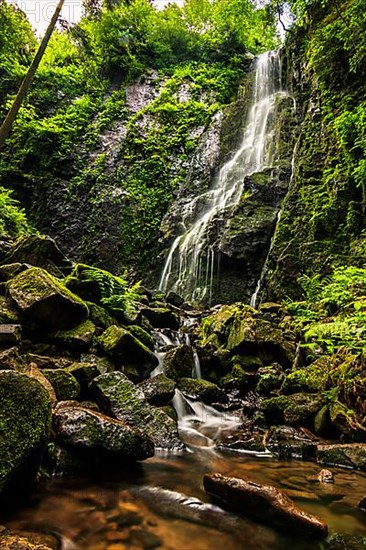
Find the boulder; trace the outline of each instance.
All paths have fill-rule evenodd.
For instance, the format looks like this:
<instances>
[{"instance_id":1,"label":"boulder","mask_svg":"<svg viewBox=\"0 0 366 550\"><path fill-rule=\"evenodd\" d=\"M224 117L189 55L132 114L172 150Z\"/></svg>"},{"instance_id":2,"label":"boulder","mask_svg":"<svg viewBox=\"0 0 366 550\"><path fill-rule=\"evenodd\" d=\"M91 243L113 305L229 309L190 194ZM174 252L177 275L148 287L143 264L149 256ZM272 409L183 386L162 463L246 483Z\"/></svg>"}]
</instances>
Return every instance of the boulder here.
<instances>
[{"instance_id":1,"label":"boulder","mask_svg":"<svg viewBox=\"0 0 366 550\"><path fill-rule=\"evenodd\" d=\"M17 324L0 324L0 347L9 347L20 343L21 337L22 329L21 325Z\"/></svg>"},{"instance_id":2,"label":"boulder","mask_svg":"<svg viewBox=\"0 0 366 550\"><path fill-rule=\"evenodd\" d=\"M91 347L96 328L93 322L88 319L77 326L71 329L56 332L50 335L48 339L58 347L66 348L67 350L86 351Z\"/></svg>"},{"instance_id":3,"label":"boulder","mask_svg":"<svg viewBox=\"0 0 366 550\"><path fill-rule=\"evenodd\" d=\"M124 328L113 325L106 330L99 338L99 343L106 355L112 358L119 366L130 367L136 367L136 377L140 380L144 378L157 366L159 361L152 351L148 348L132 334Z\"/></svg>"},{"instance_id":4,"label":"boulder","mask_svg":"<svg viewBox=\"0 0 366 550\"><path fill-rule=\"evenodd\" d=\"M366 444L356 443L351 444L318 445L317 449L316 458L317 462L323 465L346 467L366 471Z\"/></svg>"},{"instance_id":5,"label":"boulder","mask_svg":"<svg viewBox=\"0 0 366 550\"><path fill-rule=\"evenodd\" d=\"M42 372L54 389L56 394L57 400L60 401L77 399L80 394L80 384L76 379L71 373L64 369L44 369Z\"/></svg>"},{"instance_id":6,"label":"boulder","mask_svg":"<svg viewBox=\"0 0 366 550\"><path fill-rule=\"evenodd\" d=\"M0 425L1 429L0 448L0 501L6 500L19 496L29 489L35 479L50 432L51 424L51 403L47 391L38 381L24 374L12 371L0 371Z\"/></svg>"},{"instance_id":7,"label":"boulder","mask_svg":"<svg viewBox=\"0 0 366 550\"><path fill-rule=\"evenodd\" d=\"M7 302L5 297L1 296L0 297L0 323L7 324L18 324L19 322L19 313Z\"/></svg>"},{"instance_id":8,"label":"boulder","mask_svg":"<svg viewBox=\"0 0 366 550\"><path fill-rule=\"evenodd\" d=\"M259 368L257 372L259 379L256 388L257 392L262 395L269 395L273 391L280 388L284 379L284 375L282 367L278 363L274 363L268 366Z\"/></svg>"},{"instance_id":9,"label":"boulder","mask_svg":"<svg viewBox=\"0 0 366 550\"><path fill-rule=\"evenodd\" d=\"M264 399L260 405L260 409L264 414L269 425L284 424L295 426L313 424L313 419L322 407L323 403L321 397L315 394L310 394L300 393L287 396L281 396Z\"/></svg>"},{"instance_id":10,"label":"boulder","mask_svg":"<svg viewBox=\"0 0 366 550\"><path fill-rule=\"evenodd\" d=\"M178 387L184 395L198 400L202 401L207 404L211 404L217 402L226 402L227 398L224 392L215 384L206 380L199 379L185 378L180 378L178 381Z\"/></svg>"},{"instance_id":11,"label":"boulder","mask_svg":"<svg viewBox=\"0 0 366 550\"><path fill-rule=\"evenodd\" d=\"M27 353L21 357L24 362L30 363L34 363L41 369L51 369L66 368L72 364L72 360L65 357L53 356L40 355L36 353Z\"/></svg>"},{"instance_id":12,"label":"boulder","mask_svg":"<svg viewBox=\"0 0 366 550\"><path fill-rule=\"evenodd\" d=\"M275 360L287 367L291 366L295 358L296 352L296 344L294 335L279 328L271 322L256 316L254 311L251 307L240 304L233 304L222 307L210 317L204 319L201 329L202 341L204 345L210 343L217 348L225 348L233 354L250 354L267 353Z\"/></svg>"},{"instance_id":13,"label":"boulder","mask_svg":"<svg viewBox=\"0 0 366 550\"><path fill-rule=\"evenodd\" d=\"M178 316L173 313L169 308L160 308L142 307L139 313L139 319L141 320L142 317L146 318L151 325L155 328L169 328L173 330L178 330L180 326L180 322Z\"/></svg>"},{"instance_id":14,"label":"boulder","mask_svg":"<svg viewBox=\"0 0 366 550\"><path fill-rule=\"evenodd\" d=\"M162 365L163 371L166 376L176 381L180 378L185 377L191 377L195 367L194 355L192 347L184 344L185 345L180 345L168 351L163 358Z\"/></svg>"},{"instance_id":15,"label":"boulder","mask_svg":"<svg viewBox=\"0 0 366 550\"><path fill-rule=\"evenodd\" d=\"M43 268L55 276L62 276L62 272L67 271L71 268L71 263L60 250L54 240L48 236L42 235L28 235L18 239L6 254L3 263L9 264L16 263L25 263L37 267Z\"/></svg>"},{"instance_id":16,"label":"boulder","mask_svg":"<svg viewBox=\"0 0 366 550\"><path fill-rule=\"evenodd\" d=\"M88 310L84 302L72 293L52 276L45 271L39 268L31 268L21 273L7 283L8 298L25 317L42 325L48 330L62 330L72 328L76 326L86 319L88 315Z\"/></svg>"},{"instance_id":17,"label":"boulder","mask_svg":"<svg viewBox=\"0 0 366 550\"><path fill-rule=\"evenodd\" d=\"M143 392L137 387L121 372L114 372L99 376L91 383L91 391L92 395L102 411L111 416L126 423L129 426L137 428L153 440L155 447L174 450L181 450L183 447L179 439L177 428L177 423L164 412L149 405L145 399Z\"/></svg>"},{"instance_id":18,"label":"boulder","mask_svg":"<svg viewBox=\"0 0 366 550\"><path fill-rule=\"evenodd\" d=\"M128 329L133 335L134 336L148 348L152 351L154 351L154 340L152 336L145 330L141 327L137 325L130 325Z\"/></svg>"},{"instance_id":19,"label":"boulder","mask_svg":"<svg viewBox=\"0 0 366 550\"><path fill-rule=\"evenodd\" d=\"M28 264L17 263L13 263L11 264L1 265L0 268L0 280L5 282L13 278L17 275L23 271L24 271L32 266Z\"/></svg>"},{"instance_id":20,"label":"boulder","mask_svg":"<svg viewBox=\"0 0 366 550\"><path fill-rule=\"evenodd\" d=\"M366 550L366 537L359 536L355 536L348 534L343 534L335 533L329 537L324 546L325 550Z\"/></svg>"},{"instance_id":21,"label":"boulder","mask_svg":"<svg viewBox=\"0 0 366 550\"><path fill-rule=\"evenodd\" d=\"M35 363L30 363L24 371L24 373L40 382L47 392L49 396L52 407L55 407L57 403L57 399L55 390L50 382L43 373L37 366Z\"/></svg>"},{"instance_id":22,"label":"boulder","mask_svg":"<svg viewBox=\"0 0 366 550\"><path fill-rule=\"evenodd\" d=\"M326 537L328 532L327 525L318 517L311 515L297 507L293 501L283 492L272 486L260 485L249 480L227 477L215 473L205 475L203 481L204 487L207 492L225 502L231 509L255 519L277 526L288 531L302 532L318 537Z\"/></svg>"},{"instance_id":23,"label":"boulder","mask_svg":"<svg viewBox=\"0 0 366 550\"><path fill-rule=\"evenodd\" d=\"M86 303L89 310L89 319L94 323L96 327L100 328L105 329L113 325L116 325L117 323L116 319L109 314L105 308L98 304L88 301Z\"/></svg>"},{"instance_id":24,"label":"boulder","mask_svg":"<svg viewBox=\"0 0 366 550\"><path fill-rule=\"evenodd\" d=\"M12 370L23 371L26 366L26 362L22 356L21 356L17 347L12 347L0 352L0 370Z\"/></svg>"},{"instance_id":25,"label":"boulder","mask_svg":"<svg viewBox=\"0 0 366 550\"><path fill-rule=\"evenodd\" d=\"M151 378L147 379L139 384L138 386L143 392L148 402L153 405L158 406L165 406L173 399L175 391L176 383L172 380L167 377L163 374L159 374Z\"/></svg>"},{"instance_id":26,"label":"boulder","mask_svg":"<svg viewBox=\"0 0 366 550\"><path fill-rule=\"evenodd\" d=\"M265 445L268 450L278 458L281 460L297 459L306 460L311 460L315 458L317 444L319 440L314 436L308 430L292 428L288 426L274 426L267 431L265 438Z\"/></svg>"},{"instance_id":27,"label":"boulder","mask_svg":"<svg viewBox=\"0 0 366 550\"><path fill-rule=\"evenodd\" d=\"M66 447L80 452L92 459L100 457L104 458L137 461L146 459L154 455L154 445L151 439L137 430L127 425L122 421L110 418L100 413L73 403L60 402L56 408L53 419L53 424L57 442Z\"/></svg>"},{"instance_id":28,"label":"boulder","mask_svg":"<svg viewBox=\"0 0 366 550\"><path fill-rule=\"evenodd\" d=\"M106 365L105 366L102 361L100 363L96 362L76 362L66 369L77 381L80 385L81 393L83 395L87 395L89 386L93 379L100 375L113 370Z\"/></svg>"}]
</instances>

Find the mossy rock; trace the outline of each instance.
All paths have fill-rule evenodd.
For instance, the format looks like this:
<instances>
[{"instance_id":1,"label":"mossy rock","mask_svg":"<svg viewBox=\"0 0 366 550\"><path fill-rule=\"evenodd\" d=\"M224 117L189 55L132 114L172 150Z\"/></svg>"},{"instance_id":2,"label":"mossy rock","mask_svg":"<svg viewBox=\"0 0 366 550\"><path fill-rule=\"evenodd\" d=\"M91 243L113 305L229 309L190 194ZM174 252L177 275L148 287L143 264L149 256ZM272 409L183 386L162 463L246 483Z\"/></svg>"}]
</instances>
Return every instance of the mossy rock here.
<instances>
[{"instance_id":1,"label":"mossy rock","mask_svg":"<svg viewBox=\"0 0 366 550\"><path fill-rule=\"evenodd\" d=\"M168 350L163 358L162 365L164 374L168 377L176 381L183 377L191 377L195 367L194 355L192 347L184 344L176 347L170 350Z\"/></svg>"},{"instance_id":2,"label":"mossy rock","mask_svg":"<svg viewBox=\"0 0 366 550\"><path fill-rule=\"evenodd\" d=\"M4 263L10 264L13 263L24 263L47 270L50 273L57 277L61 275L63 271L71 268L71 263L60 250L56 243L51 237L44 235L27 235L18 239L5 256Z\"/></svg>"},{"instance_id":3,"label":"mossy rock","mask_svg":"<svg viewBox=\"0 0 366 550\"><path fill-rule=\"evenodd\" d=\"M124 422L111 418L87 408L70 403L65 402L59 404L54 412L53 425L56 436L56 442L68 448L81 452L84 458L94 459L98 457L115 460L124 460L135 461L144 460L154 455L154 445L150 438L134 428L127 426Z\"/></svg>"},{"instance_id":4,"label":"mossy rock","mask_svg":"<svg viewBox=\"0 0 366 550\"><path fill-rule=\"evenodd\" d=\"M186 396L202 401L207 404L211 404L217 402L226 402L227 398L224 392L215 384L206 380L198 379L186 378L182 378L178 380L178 387L182 392Z\"/></svg>"},{"instance_id":5,"label":"mossy rock","mask_svg":"<svg viewBox=\"0 0 366 550\"><path fill-rule=\"evenodd\" d=\"M226 388L231 389L235 389L239 390L243 392L254 389L256 385L258 380L258 376L256 372L251 371L247 371L239 364L235 364L232 369L230 373L220 380L220 385Z\"/></svg>"},{"instance_id":6,"label":"mossy rock","mask_svg":"<svg viewBox=\"0 0 366 550\"><path fill-rule=\"evenodd\" d=\"M26 369L27 363L21 355L20 355L18 347L12 347L0 352L0 370L15 370L21 372Z\"/></svg>"},{"instance_id":7,"label":"mossy rock","mask_svg":"<svg viewBox=\"0 0 366 550\"><path fill-rule=\"evenodd\" d=\"M158 360L151 350L147 347L131 333L125 329L114 325L108 328L99 338L99 343L105 353L121 366L130 367L135 367L137 377L141 379L145 378L158 364Z\"/></svg>"},{"instance_id":8,"label":"mossy rock","mask_svg":"<svg viewBox=\"0 0 366 550\"><path fill-rule=\"evenodd\" d=\"M21 314L45 327L48 330L62 330L72 328L84 321L88 315L88 310L86 305L80 298L73 294L63 285L48 273L40 268L31 268L21 273L7 283L8 297L10 305L14 304Z\"/></svg>"},{"instance_id":9,"label":"mossy rock","mask_svg":"<svg viewBox=\"0 0 366 550\"><path fill-rule=\"evenodd\" d=\"M234 355L232 358L232 363L236 365L240 365L242 367L247 370L251 370L255 371L264 366L263 363L262 358L257 355Z\"/></svg>"},{"instance_id":10,"label":"mossy rock","mask_svg":"<svg viewBox=\"0 0 366 550\"><path fill-rule=\"evenodd\" d=\"M348 408L342 403L338 401L335 401L329 404L329 416L331 424L343 437L343 441L366 441L366 429L358 420L357 416L353 410Z\"/></svg>"},{"instance_id":11,"label":"mossy rock","mask_svg":"<svg viewBox=\"0 0 366 550\"><path fill-rule=\"evenodd\" d=\"M284 374L282 369L279 364L274 364L258 369L258 373L259 379L256 388L257 392L262 395L269 395L271 392L280 388L283 382L284 378Z\"/></svg>"},{"instance_id":12,"label":"mossy rock","mask_svg":"<svg viewBox=\"0 0 366 550\"><path fill-rule=\"evenodd\" d=\"M13 278L20 273L31 267L31 266L27 264L17 263L13 263L11 264L1 265L0 268L0 280L5 282Z\"/></svg>"},{"instance_id":13,"label":"mossy rock","mask_svg":"<svg viewBox=\"0 0 366 550\"><path fill-rule=\"evenodd\" d=\"M130 325L128 328L129 332L134 336L148 348L152 351L154 351L154 340L152 336L145 330L141 327L137 325Z\"/></svg>"},{"instance_id":14,"label":"mossy rock","mask_svg":"<svg viewBox=\"0 0 366 550\"><path fill-rule=\"evenodd\" d=\"M350 534L343 534L337 533L330 536L326 542L324 546L325 550L366 550L366 537L349 535Z\"/></svg>"},{"instance_id":15,"label":"mossy rock","mask_svg":"<svg viewBox=\"0 0 366 550\"><path fill-rule=\"evenodd\" d=\"M96 327L100 328L105 329L113 325L116 325L117 323L116 319L109 314L105 308L100 305L87 301L86 303L89 310L89 319L94 323Z\"/></svg>"},{"instance_id":16,"label":"mossy rock","mask_svg":"<svg viewBox=\"0 0 366 550\"><path fill-rule=\"evenodd\" d=\"M300 393L286 396L273 397L262 401L260 405L260 410L265 414L266 420L270 426L274 425L285 424L292 426L307 425L312 425L312 421L323 405L322 399L319 395Z\"/></svg>"},{"instance_id":17,"label":"mossy rock","mask_svg":"<svg viewBox=\"0 0 366 550\"><path fill-rule=\"evenodd\" d=\"M51 403L47 392L38 381L23 374L11 371L0 371L0 426L1 430L0 447L0 502L8 503L8 500L19 497L30 488L35 480L42 456L50 434L51 422Z\"/></svg>"},{"instance_id":18,"label":"mossy rock","mask_svg":"<svg viewBox=\"0 0 366 550\"><path fill-rule=\"evenodd\" d=\"M316 456L317 462L323 465L336 466L349 468L366 471L366 444L358 443L347 443L349 444L318 445Z\"/></svg>"},{"instance_id":19,"label":"mossy rock","mask_svg":"<svg viewBox=\"0 0 366 550\"><path fill-rule=\"evenodd\" d=\"M138 386L143 392L148 402L153 405L158 406L165 406L173 399L175 391L176 383L172 380L167 377L163 374L158 374L152 378L142 381Z\"/></svg>"},{"instance_id":20,"label":"mossy rock","mask_svg":"<svg viewBox=\"0 0 366 550\"><path fill-rule=\"evenodd\" d=\"M180 322L178 316L173 313L169 308L159 308L143 307L140 311L139 318L144 317L155 328L169 328L173 330L178 330L180 326Z\"/></svg>"},{"instance_id":21,"label":"mossy rock","mask_svg":"<svg viewBox=\"0 0 366 550\"><path fill-rule=\"evenodd\" d=\"M47 379L51 384L55 391L56 395L58 401L73 400L78 398L80 394L80 384L76 379L71 373L64 369L58 369L54 370L50 369L43 369L42 372Z\"/></svg>"},{"instance_id":22,"label":"mossy rock","mask_svg":"<svg viewBox=\"0 0 366 550\"><path fill-rule=\"evenodd\" d=\"M91 347L96 329L95 325L91 320L87 319L79 325L71 329L57 332L50 335L49 340L57 346L68 350L83 351L87 351Z\"/></svg>"},{"instance_id":23,"label":"mossy rock","mask_svg":"<svg viewBox=\"0 0 366 550\"><path fill-rule=\"evenodd\" d=\"M287 375L282 386L282 391L287 394L302 392L317 392L327 390L329 379L329 373L332 367L331 362L331 358L325 357L316 361L307 367L296 370Z\"/></svg>"},{"instance_id":24,"label":"mossy rock","mask_svg":"<svg viewBox=\"0 0 366 550\"><path fill-rule=\"evenodd\" d=\"M182 450L183 446L178 436L177 423L163 411L155 408L148 404L144 397L143 392L137 387L121 372L113 372L98 377L91 383L91 393L101 410L107 414L124 422L128 425L138 429L152 439L156 447L173 450Z\"/></svg>"},{"instance_id":25,"label":"mossy rock","mask_svg":"<svg viewBox=\"0 0 366 550\"><path fill-rule=\"evenodd\" d=\"M76 362L66 369L66 372L72 375L77 381L80 385L81 395L87 395L89 386L92 381L98 376L107 372L113 370L109 364L103 365L103 362L96 363L86 362Z\"/></svg>"},{"instance_id":26,"label":"mossy rock","mask_svg":"<svg viewBox=\"0 0 366 550\"><path fill-rule=\"evenodd\" d=\"M19 314L15 309L15 308L11 306L4 297L0 296L0 324L15 324L19 323L20 319L20 315Z\"/></svg>"}]
</instances>

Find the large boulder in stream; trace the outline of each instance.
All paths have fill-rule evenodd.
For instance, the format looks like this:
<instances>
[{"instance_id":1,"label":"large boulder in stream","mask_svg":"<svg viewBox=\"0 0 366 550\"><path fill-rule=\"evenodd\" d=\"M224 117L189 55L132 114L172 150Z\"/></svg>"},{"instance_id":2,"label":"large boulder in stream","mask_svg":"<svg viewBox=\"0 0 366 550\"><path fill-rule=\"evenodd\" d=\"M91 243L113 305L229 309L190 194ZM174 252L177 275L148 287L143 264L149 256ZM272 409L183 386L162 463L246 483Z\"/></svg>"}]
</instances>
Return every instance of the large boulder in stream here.
<instances>
[{"instance_id":1,"label":"large boulder in stream","mask_svg":"<svg viewBox=\"0 0 366 550\"><path fill-rule=\"evenodd\" d=\"M306 512L297 507L293 501L283 492L272 486L260 485L249 480L227 477L217 473L205 475L203 481L204 487L207 492L227 504L233 510L250 517L279 527L283 529L303 532L318 537L326 537L328 532L327 526L321 519Z\"/></svg>"},{"instance_id":2,"label":"large boulder in stream","mask_svg":"<svg viewBox=\"0 0 366 550\"><path fill-rule=\"evenodd\" d=\"M156 447L171 450L182 450L183 446L178 436L177 423L162 410L152 407L145 399L143 392L137 387L121 372L114 372L102 375L96 378L91 385L91 391L92 395L102 411L111 416L126 423L128 425L139 430L152 439Z\"/></svg>"},{"instance_id":3,"label":"large boulder in stream","mask_svg":"<svg viewBox=\"0 0 366 550\"><path fill-rule=\"evenodd\" d=\"M119 420L113 419L72 402L65 401L58 404L53 417L53 424L57 442L65 447L82 453L84 457L114 459L138 461L146 459L154 455L154 445L151 439L136 429Z\"/></svg>"},{"instance_id":4,"label":"large boulder in stream","mask_svg":"<svg viewBox=\"0 0 366 550\"><path fill-rule=\"evenodd\" d=\"M0 502L19 496L28 490L35 480L40 463L50 433L51 423L51 403L48 393L38 380L14 371L0 371L0 427L1 431L0 444Z\"/></svg>"},{"instance_id":5,"label":"large boulder in stream","mask_svg":"<svg viewBox=\"0 0 366 550\"><path fill-rule=\"evenodd\" d=\"M42 269L36 267L25 270L7 283L8 298L25 317L43 326L47 331L68 329L76 326L86 319L88 315L88 310L86 305L80 298L73 294L64 286L52 276Z\"/></svg>"},{"instance_id":6,"label":"large boulder in stream","mask_svg":"<svg viewBox=\"0 0 366 550\"><path fill-rule=\"evenodd\" d=\"M125 367L134 380L141 380L147 376L158 364L158 359L151 350L130 332L124 328L113 325L104 332L99 339L99 343L106 355L112 359L121 367Z\"/></svg>"}]
</instances>

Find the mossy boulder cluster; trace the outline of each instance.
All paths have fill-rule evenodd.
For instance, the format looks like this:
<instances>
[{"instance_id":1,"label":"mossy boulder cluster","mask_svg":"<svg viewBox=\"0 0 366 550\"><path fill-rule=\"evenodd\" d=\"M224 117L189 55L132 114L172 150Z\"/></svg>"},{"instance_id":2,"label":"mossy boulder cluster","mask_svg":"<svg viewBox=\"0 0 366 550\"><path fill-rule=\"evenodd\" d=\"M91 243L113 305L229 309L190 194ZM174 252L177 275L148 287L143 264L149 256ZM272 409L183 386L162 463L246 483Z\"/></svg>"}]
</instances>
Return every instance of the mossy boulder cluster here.
<instances>
[{"instance_id":1,"label":"mossy boulder cluster","mask_svg":"<svg viewBox=\"0 0 366 550\"><path fill-rule=\"evenodd\" d=\"M19 239L0 254L4 261L14 262L0 265L1 288L0 363L0 404L1 442L0 502L6 503L15 495L20 496L30 489L35 480L41 464L52 471L82 470L144 459L153 455L155 447L178 450L184 449L178 436L176 419L161 408L169 403L174 394L175 382L163 376L155 391L148 385L150 372L159 364L154 352L153 327L179 326L178 316L161 301L155 303L150 294L141 290L134 302L135 310L128 313L118 298L123 295L123 280L101 270L86 266L73 266L62 254L53 240L39 235ZM103 295L107 287L117 299L117 306L104 306ZM146 380L146 395L134 384ZM86 274L92 273L89 283Z\"/></svg>"}]
</instances>

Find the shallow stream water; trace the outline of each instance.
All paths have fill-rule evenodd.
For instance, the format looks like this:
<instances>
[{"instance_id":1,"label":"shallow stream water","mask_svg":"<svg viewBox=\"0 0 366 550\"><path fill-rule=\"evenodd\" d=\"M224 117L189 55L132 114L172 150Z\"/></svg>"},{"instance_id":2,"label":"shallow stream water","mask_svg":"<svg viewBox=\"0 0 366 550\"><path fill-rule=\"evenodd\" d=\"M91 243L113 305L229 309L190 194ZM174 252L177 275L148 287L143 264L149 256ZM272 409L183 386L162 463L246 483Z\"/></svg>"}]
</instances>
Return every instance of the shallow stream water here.
<instances>
[{"instance_id":1,"label":"shallow stream water","mask_svg":"<svg viewBox=\"0 0 366 550\"><path fill-rule=\"evenodd\" d=\"M366 535L366 515L357 508L357 504L366 494L366 474L332 467L335 478L335 484L322 484L308 481L307 477L317 474L321 468L317 464L297 461L284 462L248 454L225 454L210 447L191 447L181 455L166 455L157 453L155 457L135 466L123 466L118 476L102 472L100 479L56 479L49 481L35 498L21 510L4 520L7 526L14 529L38 530L57 533L63 539L63 549L114 550L160 548L164 550L280 549L291 548L298 549L321 548L320 542L276 530L223 510L216 505L202 505L197 499L208 504L212 501L202 488L202 476L208 472L219 472L229 476L246 477L255 482L273 485L285 491L303 509L319 516L328 523L330 532L342 532L357 535Z\"/></svg>"}]
</instances>

